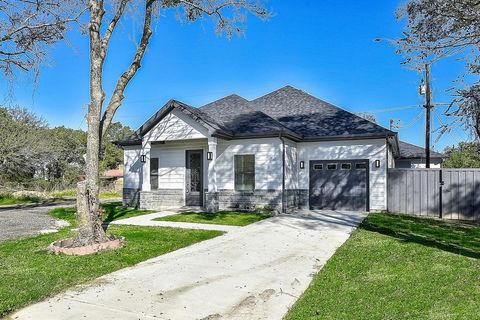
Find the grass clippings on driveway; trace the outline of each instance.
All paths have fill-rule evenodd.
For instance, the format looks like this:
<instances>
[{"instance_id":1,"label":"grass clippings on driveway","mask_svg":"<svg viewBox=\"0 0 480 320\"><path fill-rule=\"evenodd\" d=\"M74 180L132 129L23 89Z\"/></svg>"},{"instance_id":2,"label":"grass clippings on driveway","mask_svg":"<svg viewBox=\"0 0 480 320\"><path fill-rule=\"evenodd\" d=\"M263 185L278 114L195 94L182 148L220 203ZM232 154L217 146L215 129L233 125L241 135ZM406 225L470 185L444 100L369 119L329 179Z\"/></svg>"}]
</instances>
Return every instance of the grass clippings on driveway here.
<instances>
[{"instance_id":1,"label":"grass clippings on driveway","mask_svg":"<svg viewBox=\"0 0 480 320\"><path fill-rule=\"evenodd\" d=\"M221 211L216 213L196 212L186 212L174 215L162 217L153 220L159 221L182 222L196 223L211 224L228 225L237 226L245 226L258 221L271 217L272 216L268 214L258 213L251 213L231 211Z\"/></svg>"},{"instance_id":2,"label":"grass clippings on driveway","mask_svg":"<svg viewBox=\"0 0 480 320\"><path fill-rule=\"evenodd\" d=\"M329 261L314 279L306 292L293 307L285 319L466 319L480 319L480 226L453 224L438 221L377 213L371 213L359 228Z\"/></svg>"},{"instance_id":3,"label":"grass clippings on driveway","mask_svg":"<svg viewBox=\"0 0 480 320\"><path fill-rule=\"evenodd\" d=\"M105 274L133 265L140 262L222 234L222 232L214 231L132 226L112 226L107 229L109 233L125 237L125 244L123 248L113 251L107 251L87 256L71 256L47 254L46 250L49 244L56 240L73 236L71 227L62 229L59 233L42 235L16 240L0 242L0 318L30 303L36 302L60 292L75 285L87 282ZM72 209L56 209L52 215L72 221L74 213Z\"/></svg>"}]
</instances>

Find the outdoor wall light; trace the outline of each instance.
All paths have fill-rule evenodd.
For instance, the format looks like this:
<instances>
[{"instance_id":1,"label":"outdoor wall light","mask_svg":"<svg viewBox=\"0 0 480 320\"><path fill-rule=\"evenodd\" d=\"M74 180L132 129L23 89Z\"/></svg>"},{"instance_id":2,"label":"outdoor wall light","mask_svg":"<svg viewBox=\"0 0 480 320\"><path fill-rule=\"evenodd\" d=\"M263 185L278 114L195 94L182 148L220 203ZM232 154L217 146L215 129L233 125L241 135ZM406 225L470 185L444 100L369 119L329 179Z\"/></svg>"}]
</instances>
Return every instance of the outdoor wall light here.
<instances>
[{"instance_id":1,"label":"outdoor wall light","mask_svg":"<svg viewBox=\"0 0 480 320\"><path fill-rule=\"evenodd\" d=\"M300 161L299 165L300 169L304 169L305 167L305 162L304 161Z\"/></svg>"},{"instance_id":2,"label":"outdoor wall light","mask_svg":"<svg viewBox=\"0 0 480 320\"><path fill-rule=\"evenodd\" d=\"M213 152L207 152L207 160L213 160Z\"/></svg>"},{"instance_id":3,"label":"outdoor wall light","mask_svg":"<svg viewBox=\"0 0 480 320\"><path fill-rule=\"evenodd\" d=\"M375 167L378 168L380 167L380 160L375 160Z\"/></svg>"},{"instance_id":4,"label":"outdoor wall light","mask_svg":"<svg viewBox=\"0 0 480 320\"><path fill-rule=\"evenodd\" d=\"M146 161L146 155L144 154L143 153L140 157L140 161L143 163L147 162Z\"/></svg>"}]
</instances>

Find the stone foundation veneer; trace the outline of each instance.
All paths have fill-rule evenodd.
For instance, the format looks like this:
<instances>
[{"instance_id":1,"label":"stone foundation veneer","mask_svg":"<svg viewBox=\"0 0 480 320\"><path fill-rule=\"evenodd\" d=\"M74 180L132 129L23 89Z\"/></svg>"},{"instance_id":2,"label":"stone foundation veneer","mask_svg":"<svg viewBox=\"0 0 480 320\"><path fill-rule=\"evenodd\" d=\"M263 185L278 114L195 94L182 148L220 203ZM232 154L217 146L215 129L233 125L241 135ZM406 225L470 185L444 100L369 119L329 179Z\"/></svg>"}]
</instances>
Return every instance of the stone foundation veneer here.
<instances>
[{"instance_id":1,"label":"stone foundation veneer","mask_svg":"<svg viewBox=\"0 0 480 320\"><path fill-rule=\"evenodd\" d=\"M124 206L133 207L138 207L140 202L140 189L128 188L123 188L123 204Z\"/></svg>"},{"instance_id":2,"label":"stone foundation veneer","mask_svg":"<svg viewBox=\"0 0 480 320\"><path fill-rule=\"evenodd\" d=\"M222 210L240 209L241 210L262 210L269 209L277 212L281 212L281 204L282 198L280 190L264 190L246 191L242 192L231 190L221 190L217 192L205 192L205 203L204 207L206 211L211 212ZM141 191L137 189L131 189L125 188L123 191L123 201L124 205L146 209L158 209L172 207L182 207L185 206L183 189L161 189L149 191ZM297 190L285 190L285 197L287 210L308 208L308 203L309 191L305 189Z\"/></svg>"},{"instance_id":3,"label":"stone foundation veneer","mask_svg":"<svg viewBox=\"0 0 480 320\"><path fill-rule=\"evenodd\" d=\"M211 212L219 210L239 209L242 210L266 210L264 209L281 212L282 194L281 190L265 190L245 191L221 190L215 193L206 193L206 209ZM298 208L306 208L308 204L308 190L286 190L285 195L286 209L290 210Z\"/></svg>"},{"instance_id":4,"label":"stone foundation veneer","mask_svg":"<svg viewBox=\"0 0 480 320\"><path fill-rule=\"evenodd\" d=\"M145 191L141 191L140 196L139 207L142 209L158 209L172 207L176 207L176 208L184 206L184 194L183 189L157 189L159 190Z\"/></svg>"}]
</instances>

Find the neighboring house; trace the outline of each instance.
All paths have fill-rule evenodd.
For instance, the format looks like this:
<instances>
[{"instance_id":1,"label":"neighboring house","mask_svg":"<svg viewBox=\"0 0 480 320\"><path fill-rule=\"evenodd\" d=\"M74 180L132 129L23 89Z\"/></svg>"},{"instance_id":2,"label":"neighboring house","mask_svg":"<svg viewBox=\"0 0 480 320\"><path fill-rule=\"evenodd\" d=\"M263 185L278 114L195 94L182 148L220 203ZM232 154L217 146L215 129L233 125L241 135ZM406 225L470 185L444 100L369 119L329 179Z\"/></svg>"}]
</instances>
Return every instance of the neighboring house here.
<instances>
[{"instance_id":1,"label":"neighboring house","mask_svg":"<svg viewBox=\"0 0 480 320\"><path fill-rule=\"evenodd\" d=\"M426 168L426 152L424 148L411 144L399 140L399 145L400 153L399 157L395 159L395 168ZM431 155L430 168L441 168L442 161L445 156L442 154L431 150Z\"/></svg>"},{"instance_id":2,"label":"neighboring house","mask_svg":"<svg viewBox=\"0 0 480 320\"><path fill-rule=\"evenodd\" d=\"M108 187L117 192L123 190L123 177L124 167L125 166L121 165L116 169L111 169L104 171L104 172L101 177L102 183L104 187Z\"/></svg>"},{"instance_id":3,"label":"neighboring house","mask_svg":"<svg viewBox=\"0 0 480 320\"><path fill-rule=\"evenodd\" d=\"M202 206L211 211L230 208L251 209L262 207L285 211L290 208L305 208L363 210L386 210L386 197L387 167L394 167L394 157L399 156L398 138L396 133L330 104L293 87L287 86L251 101L236 95L231 95L196 109L175 100L170 101L140 127L133 136L118 143L124 148L124 203L147 209L184 206Z\"/></svg>"}]
</instances>

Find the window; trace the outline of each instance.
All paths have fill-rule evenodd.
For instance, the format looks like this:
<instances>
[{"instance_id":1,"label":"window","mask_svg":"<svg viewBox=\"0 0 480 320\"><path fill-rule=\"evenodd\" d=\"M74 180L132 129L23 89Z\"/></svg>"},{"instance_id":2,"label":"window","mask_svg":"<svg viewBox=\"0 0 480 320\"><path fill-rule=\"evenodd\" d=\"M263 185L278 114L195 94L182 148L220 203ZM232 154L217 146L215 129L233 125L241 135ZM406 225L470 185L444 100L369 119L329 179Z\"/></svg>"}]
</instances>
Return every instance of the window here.
<instances>
[{"instance_id":1,"label":"window","mask_svg":"<svg viewBox=\"0 0 480 320\"><path fill-rule=\"evenodd\" d=\"M337 168L337 164L327 164L327 170L336 170Z\"/></svg>"},{"instance_id":2,"label":"window","mask_svg":"<svg viewBox=\"0 0 480 320\"><path fill-rule=\"evenodd\" d=\"M234 163L235 177L234 176L235 190L238 191L253 191L255 188L255 155L235 155L234 159Z\"/></svg>"},{"instance_id":3,"label":"window","mask_svg":"<svg viewBox=\"0 0 480 320\"><path fill-rule=\"evenodd\" d=\"M323 165L321 164L314 164L313 169L316 170L323 170Z\"/></svg>"},{"instance_id":4,"label":"window","mask_svg":"<svg viewBox=\"0 0 480 320\"><path fill-rule=\"evenodd\" d=\"M355 166L356 169L359 170L363 170L367 168L367 167L366 163L356 163Z\"/></svg>"},{"instance_id":5,"label":"window","mask_svg":"<svg viewBox=\"0 0 480 320\"><path fill-rule=\"evenodd\" d=\"M341 165L341 169L344 170L351 170L352 166L351 163L342 163Z\"/></svg>"},{"instance_id":6,"label":"window","mask_svg":"<svg viewBox=\"0 0 480 320\"><path fill-rule=\"evenodd\" d=\"M150 161L150 179L151 189L153 190L157 190L158 188L158 175L159 159L157 158L151 158Z\"/></svg>"}]
</instances>

